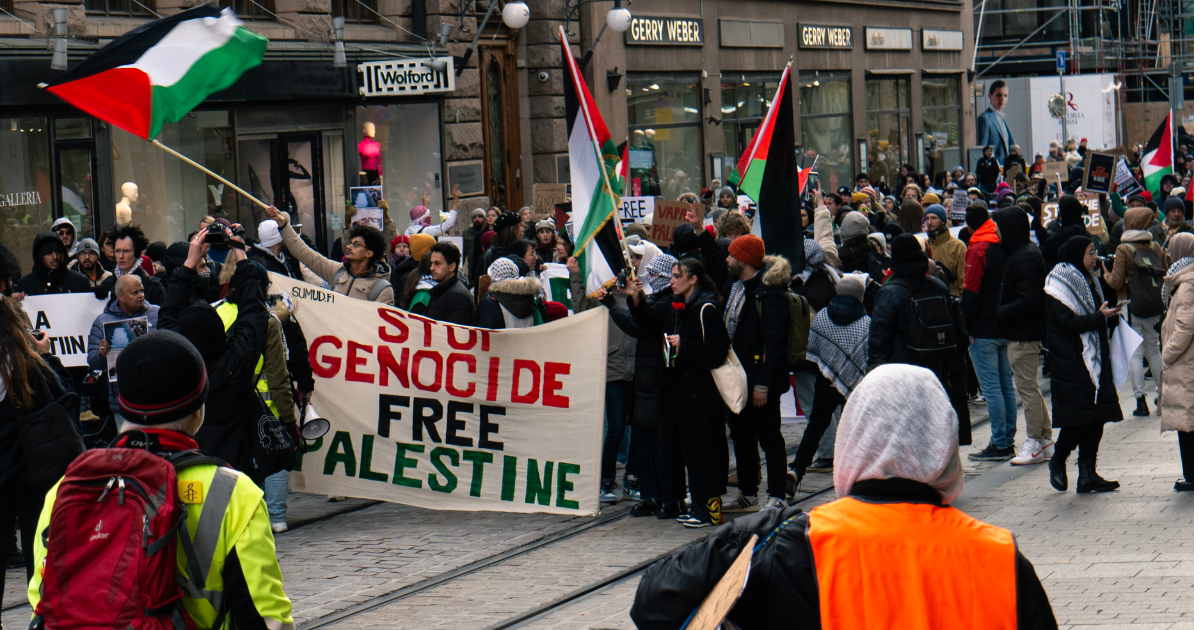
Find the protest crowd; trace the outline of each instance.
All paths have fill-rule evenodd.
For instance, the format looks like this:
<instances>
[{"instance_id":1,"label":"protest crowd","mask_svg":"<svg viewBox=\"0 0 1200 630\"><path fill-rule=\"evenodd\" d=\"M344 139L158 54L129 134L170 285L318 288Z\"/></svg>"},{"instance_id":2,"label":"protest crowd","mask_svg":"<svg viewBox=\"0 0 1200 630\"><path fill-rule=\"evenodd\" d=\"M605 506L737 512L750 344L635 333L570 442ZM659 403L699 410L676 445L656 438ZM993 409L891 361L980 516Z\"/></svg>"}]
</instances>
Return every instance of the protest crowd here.
<instances>
[{"instance_id":1,"label":"protest crowd","mask_svg":"<svg viewBox=\"0 0 1200 630\"><path fill-rule=\"evenodd\" d=\"M269 207L250 240L244 225L206 216L187 241L151 244L136 224L120 224L97 239L78 239L70 219L59 219L23 253L0 246L0 431L4 432L0 490L0 539L10 548L18 529L33 605L46 598L59 616L75 596L64 576L38 571L84 523L67 523L45 540L37 532L78 512L70 499L90 492L76 475L115 467L108 445L138 447L162 457L122 464L204 487L206 502L225 502L224 516L183 545L211 545L185 557L184 607L205 628L231 617L245 627L292 628L271 535L287 530L288 473L303 442L298 427L317 385L292 295L272 291L269 271L351 298L384 304L427 319L494 330L526 329L601 307L609 314L600 502L636 501L632 514L704 529L760 510L747 527L723 532L711 548L688 547L644 581L632 614L641 627L677 627L696 602L669 593L702 592L708 557L727 567L750 531L770 532L799 517L810 524L773 539L772 553L792 592L763 593L748 626L771 627L788 615L816 615L816 580L824 588L832 568L802 553L803 547L838 549L838 529L873 518L844 506L806 515L790 505L809 472L834 472L838 493L902 505L947 505L963 488L957 448L971 442L970 405L986 405L992 436L968 457L1023 466L1046 463L1051 488L1106 493L1121 484L1102 475L1098 452L1106 424L1124 419L1117 389L1130 379L1138 416L1160 415L1162 431L1177 431L1182 467L1176 491L1193 490L1193 230L1190 188L1169 173L1155 190L1093 193L1085 187L1086 142L1071 141L1025 162L1019 146L987 147L975 167L923 178L913 166L900 166L898 191L861 173L852 188L804 190L801 211L804 228L800 259L769 251L753 230L756 209L720 182L677 195L688 211L666 245L655 244L643 222L620 229L626 268L602 288L589 292L570 228L531 209L474 208L458 245L448 240L458 211L436 219L426 206L415 206L403 231L385 214L384 230L351 220L331 252L321 252L297 232L288 213ZM87 337L87 367L65 367L19 304L30 296L85 293L107 301ZM1008 573L1023 594L1012 614L1034 627L1054 624L1032 566L1007 541ZM76 461L64 479L64 457L40 455L19 421L34 414L63 421L70 438L44 436ZM897 510L897 530L872 535L932 538L969 523L934 522L926 513ZM791 391L807 422L797 453L789 462L781 429L781 399ZM138 487L152 541L173 530L174 504L156 500ZM1112 358L1125 329L1142 339L1126 365ZM564 270L570 290L557 296L544 278L549 267ZM1068 179L1051 182L1042 176L1043 164L1068 162ZM269 449L257 436L267 417L284 447ZM772 595L809 603L807 612L773 607ZM745 392L733 398L729 364L740 364ZM1017 436L1017 400L1023 405L1026 436ZM196 526L201 512L186 499L188 526ZM108 610L98 599L93 611L71 613L79 620ZM1039 373L1050 380L1050 407L1039 386ZM34 266L23 274L19 260L29 255ZM1078 449L1077 472L1066 461Z\"/></svg>"}]
</instances>

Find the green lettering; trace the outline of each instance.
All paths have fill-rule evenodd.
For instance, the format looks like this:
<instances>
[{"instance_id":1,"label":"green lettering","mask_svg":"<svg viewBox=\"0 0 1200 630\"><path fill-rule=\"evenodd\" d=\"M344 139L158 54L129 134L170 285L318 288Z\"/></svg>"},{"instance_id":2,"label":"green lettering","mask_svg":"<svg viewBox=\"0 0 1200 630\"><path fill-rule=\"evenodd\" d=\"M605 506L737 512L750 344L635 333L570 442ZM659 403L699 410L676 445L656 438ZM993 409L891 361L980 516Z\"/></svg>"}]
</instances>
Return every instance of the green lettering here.
<instances>
[{"instance_id":1,"label":"green lettering","mask_svg":"<svg viewBox=\"0 0 1200 630\"><path fill-rule=\"evenodd\" d=\"M410 444L397 442L397 452L393 477L392 482L394 484L418 489L422 487L422 480L405 477L403 472L407 468L414 468L420 463L416 460L405 456L407 452L422 453L425 451L425 445L421 444Z\"/></svg>"},{"instance_id":2,"label":"green lettering","mask_svg":"<svg viewBox=\"0 0 1200 630\"><path fill-rule=\"evenodd\" d=\"M371 470L371 466L373 455L373 448L374 434L364 434L362 437L362 454L361 465L359 471L359 478L375 481L387 482L388 478L386 474L377 472Z\"/></svg>"},{"instance_id":3,"label":"green lettering","mask_svg":"<svg viewBox=\"0 0 1200 630\"><path fill-rule=\"evenodd\" d=\"M472 476L471 481L470 496L475 497L480 497L481 493L483 478L484 464L493 462L493 453L485 451L474 451L468 450L462 452L462 459L468 461L472 462Z\"/></svg>"},{"instance_id":4,"label":"green lettering","mask_svg":"<svg viewBox=\"0 0 1200 630\"><path fill-rule=\"evenodd\" d=\"M357 469L357 462L350 434L345 431L336 431L330 447L326 454L324 468L324 475L332 475L337 463L343 463L346 477L354 477Z\"/></svg>"},{"instance_id":5,"label":"green lettering","mask_svg":"<svg viewBox=\"0 0 1200 630\"><path fill-rule=\"evenodd\" d=\"M457 467L459 463L459 454L456 449L445 447L437 447L430 452L430 460L439 473L447 480L445 484L440 483L436 474L431 472L428 476L428 481L430 488L437 492L450 493L456 489L458 481L454 473L450 471L442 460L442 456L447 456L450 460L452 466Z\"/></svg>"},{"instance_id":6,"label":"green lettering","mask_svg":"<svg viewBox=\"0 0 1200 630\"><path fill-rule=\"evenodd\" d=\"M503 463L503 470L501 496L501 501L513 501L515 494L516 471L517 457L505 455Z\"/></svg>"},{"instance_id":7,"label":"green lettering","mask_svg":"<svg viewBox=\"0 0 1200 630\"><path fill-rule=\"evenodd\" d=\"M525 502L531 504L535 501L544 506L549 506L551 497L553 472L554 463L550 461L545 462L543 478L539 478L537 460L529 459L527 465L527 472Z\"/></svg>"},{"instance_id":8,"label":"green lettering","mask_svg":"<svg viewBox=\"0 0 1200 630\"><path fill-rule=\"evenodd\" d=\"M299 450L298 450L293 469L295 471L302 471L303 458L305 453L310 452L315 452L320 449L323 444L323 436L313 441L313 444L305 446ZM301 445L296 445L297 447L301 447Z\"/></svg>"},{"instance_id":9,"label":"green lettering","mask_svg":"<svg viewBox=\"0 0 1200 630\"><path fill-rule=\"evenodd\" d=\"M578 501L565 499L566 492L574 490L574 482L567 479L567 474L578 474L581 468L578 464L564 463L559 463L558 467L556 489L556 507L572 509L578 509L579 505Z\"/></svg>"}]
</instances>

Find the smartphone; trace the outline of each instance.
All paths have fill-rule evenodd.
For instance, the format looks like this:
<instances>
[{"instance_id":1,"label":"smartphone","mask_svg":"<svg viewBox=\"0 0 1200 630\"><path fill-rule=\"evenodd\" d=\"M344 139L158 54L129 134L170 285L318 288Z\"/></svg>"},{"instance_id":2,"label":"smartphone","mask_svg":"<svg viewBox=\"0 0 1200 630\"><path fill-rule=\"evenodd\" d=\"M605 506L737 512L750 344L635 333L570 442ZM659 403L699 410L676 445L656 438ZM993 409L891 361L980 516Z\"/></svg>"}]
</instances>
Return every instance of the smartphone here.
<instances>
[{"instance_id":1,"label":"smartphone","mask_svg":"<svg viewBox=\"0 0 1200 630\"><path fill-rule=\"evenodd\" d=\"M1116 308L1123 308L1132 301L1129 299L1125 299L1123 300L1119 300L1116 305Z\"/></svg>"}]
</instances>

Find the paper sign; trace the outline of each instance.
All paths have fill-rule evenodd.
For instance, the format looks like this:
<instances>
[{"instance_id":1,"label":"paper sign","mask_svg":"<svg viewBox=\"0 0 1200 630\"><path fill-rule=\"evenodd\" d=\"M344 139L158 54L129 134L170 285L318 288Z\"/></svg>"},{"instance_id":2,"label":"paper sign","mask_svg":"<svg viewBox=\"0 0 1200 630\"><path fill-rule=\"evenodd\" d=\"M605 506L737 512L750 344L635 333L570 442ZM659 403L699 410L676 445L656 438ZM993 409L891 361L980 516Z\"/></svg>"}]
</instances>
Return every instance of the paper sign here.
<instances>
[{"instance_id":1,"label":"paper sign","mask_svg":"<svg viewBox=\"0 0 1200 630\"><path fill-rule=\"evenodd\" d=\"M965 221L966 217L966 212L970 202L968 192L964 190L958 189L954 191L954 195L951 206L950 219L953 221Z\"/></svg>"},{"instance_id":2,"label":"paper sign","mask_svg":"<svg viewBox=\"0 0 1200 630\"><path fill-rule=\"evenodd\" d=\"M1123 200L1132 194L1140 192L1144 189L1134 176L1131 170L1123 157L1117 162L1114 174L1114 190Z\"/></svg>"},{"instance_id":3,"label":"paper sign","mask_svg":"<svg viewBox=\"0 0 1200 630\"><path fill-rule=\"evenodd\" d=\"M1084 179L1083 186L1086 191L1106 194L1111 190L1114 178L1114 172L1116 168L1116 156L1095 151L1089 151L1084 168Z\"/></svg>"},{"instance_id":4,"label":"paper sign","mask_svg":"<svg viewBox=\"0 0 1200 630\"><path fill-rule=\"evenodd\" d=\"M652 214L654 209L654 197L641 196L639 197L621 197L620 218L623 222L631 222L642 223L646 216Z\"/></svg>"},{"instance_id":5,"label":"paper sign","mask_svg":"<svg viewBox=\"0 0 1200 630\"><path fill-rule=\"evenodd\" d=\"M107 354L108 372L108 379L110 383L115 383L119 380L116 369L117 357L133 340L150 332L150 325L147 317L142 317L103 323L104 339L110 343L110 349Z\"/></svg>"},{"instance_id":6,"label":"paper sign","mask_svg":"<svg viewBox=\"0 0 1200 630\"><path fill-rule=\"evenodd\" d=\"M49 336L51 344L51 353L59 357L65 367L86 367L89 338L92 324L105 308L106 300L97 300L92 292L87 293L29 296L20 302L35 330L45 331Z\"/></svg>"},{"instance_id":7,"label":"paper sign","mask_svg":"<svg viewBox=\"0 0 1200 630\"><path fill-rule=\"evenodd\" d=\"M650 169L653 165L653 151L649 150L634 150L632 149L628 151L629 155L629 165L631 169Z\"/></svg>"},{"instance_id":8,"label":"paper sign","mask_svg":"<svg viewBox=\"0 0 1200 630\"><path fill-rule=\"evenodd\" d=\"M1014 164L1005 172L1005 180L1014 191L1016 190L1015 181L1018 175L1023 175L1025 171L1023 167L1019 164Z\"/></svg>"},{"instance_id":9,"label":"paper sign","mask_svg":"<svg viewBox=\"0 0 1200 630\"><path fill-rule=\"evenodd\" d=\"M655 203L653 221L648 239L660 247L669 247L672 241L675 230L679 225L685 222L686 214L690 209L687 203L657 199Z\"/></svg>"},{"instance_id":10,"label":"paper sign","mask_svg":"<svg viewBox=\"0 0 1200 630\"><path fill-rule=\"evenodd\" d=\"M359 186L350 188L350 200L355 209L352 224L359 224L368 225L383 231L384 227L384 212L379 206L379 202L383 197L382 186Z\"/></svg>"},{"instance_id":11,"label":"paper sign","mask_svg":"<svg viewBox=\"0 0 1200 630\"><path fill-rule=\"evenodd\" d=\"M1069 166L1066 161L1049 162L1048 161L1043 164L1043 173L1046 180L1053 184L1057 184L1059 176L1065 182L1069 180Z\"/></svg>"},{"instance_id":12,"label":"paper sign","mask_svg":"<svg viewBox=\"0 0 1200 630\"><path fill-rule=\"evenodd\" d=\"M536 183L533 188L534 197L533 212L538 215L543 216L550 216L554 214L554 205L566 201L566 184L550 184Z\"/></svg>"}]
</instances>

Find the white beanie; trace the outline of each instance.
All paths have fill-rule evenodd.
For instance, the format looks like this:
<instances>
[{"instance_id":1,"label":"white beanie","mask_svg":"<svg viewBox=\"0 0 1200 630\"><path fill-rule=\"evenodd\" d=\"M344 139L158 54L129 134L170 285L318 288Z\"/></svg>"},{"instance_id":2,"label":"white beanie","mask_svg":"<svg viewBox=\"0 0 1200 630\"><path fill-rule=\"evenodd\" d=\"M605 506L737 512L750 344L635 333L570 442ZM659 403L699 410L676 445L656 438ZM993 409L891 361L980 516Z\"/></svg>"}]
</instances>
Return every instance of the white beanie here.
<instances>
[{"instance_id":1,"label":"white beanie","mask_svg":"<svg viewBox=\"0 0 1200 630\"><path fill-rule=\"evenodd\" d=\"M258 234L261 246L268 247L281 243L283 239L280 233L278 225L276 221L271 219L267 219L260 223L258 227Z\"/></svg>"}]
</instances>

